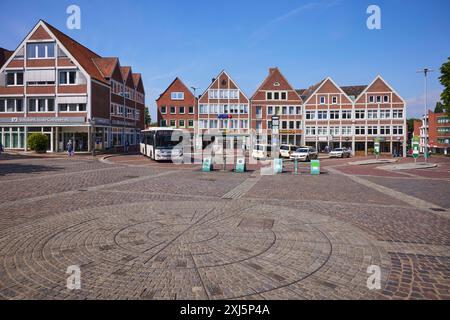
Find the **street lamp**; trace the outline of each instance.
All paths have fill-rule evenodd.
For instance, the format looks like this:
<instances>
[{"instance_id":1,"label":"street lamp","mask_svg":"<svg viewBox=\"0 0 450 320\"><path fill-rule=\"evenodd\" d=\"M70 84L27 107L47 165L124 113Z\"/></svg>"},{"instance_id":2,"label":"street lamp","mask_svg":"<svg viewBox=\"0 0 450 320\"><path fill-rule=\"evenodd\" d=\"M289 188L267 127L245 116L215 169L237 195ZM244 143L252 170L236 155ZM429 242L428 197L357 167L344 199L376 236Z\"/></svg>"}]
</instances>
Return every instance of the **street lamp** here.
<instances>
[{"instance_id":1,"label":"street lamp","mask_svg":"<svg viewBox=\"0 0 450 320\"><path fill-rule=\"evenodd\" d=\"M426 163L428 160L428 139L427 120L427 116L428 112L427 105L427 77L428 73L435 71L428 68L424 68L419 70L418 69L417 73L422 73L424 74L425 82L425 102L424 106L425 110L424 119L424 157Z\"/></svg>"},{"instance_id":2,"label":"street lamp","mask_svg":"<svg viewBox=\"0 0 450 320\"><path fill-rule=\"evenodd\" d=\"M198 131L196 135L194 129L194 134L193 145L194 143L193 150L194 148L193 152L195 152L195 148L197 148L197 143L196 139L198 139L199 132L198 123L197 125L197 129ZM194 105L193 107L195 108L197 96L196 98L196 90L200 88L192 86L191 87L192 91L193 89L194 101ZM194 127L195 125L195 120L194 122ZM197 112L198 114L198 109ZM195 110L194 113L195 115Z\"/></svg>"}]
</instances>

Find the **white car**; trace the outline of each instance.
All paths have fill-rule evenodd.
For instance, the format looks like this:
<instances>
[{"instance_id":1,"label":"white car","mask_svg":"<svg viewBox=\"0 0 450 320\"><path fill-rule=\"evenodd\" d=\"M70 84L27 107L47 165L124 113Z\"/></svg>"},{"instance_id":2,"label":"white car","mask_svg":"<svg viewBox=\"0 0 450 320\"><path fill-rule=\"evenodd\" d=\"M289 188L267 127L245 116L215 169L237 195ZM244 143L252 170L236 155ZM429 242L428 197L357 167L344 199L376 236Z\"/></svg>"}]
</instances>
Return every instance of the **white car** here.
<instances>
[{"instance_id":1,"label":"white car","mask_svg":"<svg viewBox=\"0 0 450 320\"><path fill-rule=\"evenodd\" d=\"M283 158L290 158L292 152L293 152L299 148L299 146L283 144L283 145L280 146L280 156Z\"/></svg>"},{"instance_id":2,"label":"white car","mask_svg":"<svg viewBox=\"0 0 450 320\"><path fill-rule=\"evenodd\" d=\"M351 154L350 155L350 151L346 148L336 148L331 151L330 150L329 157L331 158L335 158L333 157L340 158L349 158Z\"/></svg>"},{"instance_id":3,"label":"white car","mask_svg":"<svg viewBox=\"0 0 450 320\"><path fill-rule=\"evenodd\" d=\"M252 156L255 159L265 159L270 157L271 155L271 147L270 145L258 144L253 145Z\"/></svg>"},{"instance_id":4,"label":"white car","mask_svg":"<svg viewBox=\"0 0 450 320\"><path fill-rule=\"evenodd\" d=\"M312 147L301 147L291 153L290 159L302 161L309 161L314 159L318 159L318 153L316 149Z\"/></svg>"}]
</instances>

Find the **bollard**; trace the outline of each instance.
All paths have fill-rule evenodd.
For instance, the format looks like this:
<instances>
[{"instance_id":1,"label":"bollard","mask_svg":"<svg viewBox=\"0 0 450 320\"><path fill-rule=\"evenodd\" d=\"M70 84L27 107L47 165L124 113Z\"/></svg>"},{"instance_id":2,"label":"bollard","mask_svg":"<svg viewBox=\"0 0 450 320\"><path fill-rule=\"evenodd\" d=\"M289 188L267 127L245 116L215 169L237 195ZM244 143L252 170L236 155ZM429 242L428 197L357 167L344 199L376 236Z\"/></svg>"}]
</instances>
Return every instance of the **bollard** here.
<instances>
[{"instance_id":1,"label":"bollard","mask_svg":"<svg viewBox=\"0 0 450 320\"><path fill-rule=\"evenodd\" d=\"M298 173L298 160L296 157L294 160L294 171L297 176Z\"/></svg>"},{"instance_id":2,"label":"bollard","mask_svg":"<svg viewBox=\"0 0 450 320\"><path fill-rule=\"evenodd\" d=\"M282 173L283 171L283 159L274 159L274 174Z\"/></svg>"},{"instance_id":3,"label":"bollard","mask_svg":"<svg viewBox=\"0 0 450 320\"><path fill-rule=\"evenodd\" d=\"M212 165L211 158L209 157L205 157L207 158L203 158L202 169L203 172L210 172L212 169Z\"/></svg>"},{"instance_id":4,"label":"bollard","mask_svg":"<svg viewBox=\"0 0 450 320\"><path fill-rule=\"evenodd\" d=\"M236 161L235 172L240 173L244 173L246 171L246 167L245 158L243 157L238 157Z\"/></svg>"},{"instance_id":5,"label":"bollard","mask_svg":"<svg viewBox=\"0 0 450 320\"><path fill-rule=\"evenodd\" d=\"M311 160L310 164L311 166L311 175L320 175L320 160Z\"/></svg>"}]
</instances>

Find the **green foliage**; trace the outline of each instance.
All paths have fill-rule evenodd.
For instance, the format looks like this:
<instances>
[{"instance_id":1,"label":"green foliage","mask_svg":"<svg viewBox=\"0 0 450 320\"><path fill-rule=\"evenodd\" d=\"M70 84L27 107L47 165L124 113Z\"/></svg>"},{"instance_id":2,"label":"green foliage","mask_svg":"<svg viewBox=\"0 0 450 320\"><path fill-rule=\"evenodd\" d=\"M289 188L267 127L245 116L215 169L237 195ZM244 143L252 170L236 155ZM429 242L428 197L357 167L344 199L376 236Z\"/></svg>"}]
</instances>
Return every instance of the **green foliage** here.
<instances>
[{"instance_id":1,"label":"green foliage","mask_svg":"<svg viewBox=\"0 0 450 320\"><path fill-rule=\"evenodd\" d=\"M417 121L421 121L420 119L412 118L408 119L407 118L407 123L408 133L412 133L414 130L414 122Z\"/></svg>"},{"instance_id":2,"label":"green foliage","mask_svg":"<svg viewBox=\"0 0 450 320\"><path fill-rule=\"evenodd\" d=\"M27 144L30 149L37 152L46 152L46 151L48 147L48 138L45 134L39 133L33 133L28 136L27 140Z\"/></svg>"},{"instance_id":3,"label":"green foliage","mask_svg":"<svg viewBox=\"0 0 450 320\"><path fill-rule=\"evenodd\" d=\"M441 102L437 102L436 105L434 112L436 113L440 113L444 112L444 106Z\"/></svg>"},{"instance_id":4,"label":"green foliage","mask_svg":"<svg viewBox=\"0 0 450 320\"><path fill-rule=\"evenodd\" d=\"M447 62L442 65L440 69L441 73L441 75L439 79L441 84L445 87L441 95L441 100L444 107L448 115L449 114L450 116L450 57L449 57Z\"/></svg>"},{"instance_id":5,"label":"green foliage","mask_svg":"<svg viewBox=\"0 0 450 320\"><path fill-rule=\"evenodd\" d=\"M144 118L145 127L148 127L151 123L151 119L148 107L145 107Z\"/></svg>"}]
</instances>

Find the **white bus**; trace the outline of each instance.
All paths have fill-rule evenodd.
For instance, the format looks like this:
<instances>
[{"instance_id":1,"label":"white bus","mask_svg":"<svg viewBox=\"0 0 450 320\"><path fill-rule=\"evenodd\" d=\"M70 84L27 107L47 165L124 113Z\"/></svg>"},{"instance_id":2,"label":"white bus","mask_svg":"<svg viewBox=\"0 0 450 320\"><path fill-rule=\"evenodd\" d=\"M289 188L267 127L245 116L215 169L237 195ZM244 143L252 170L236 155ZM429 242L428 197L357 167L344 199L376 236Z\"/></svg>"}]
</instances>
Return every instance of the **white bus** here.
<instances>
[{"instance_id":1,"label":"white bus","mask_svg":"<svg viewBox=\"0 0 450 320\"><path fill-rule=\"evenodd\" d=\"M183 139L182 134L182 130L178 129L166 128L155 128L157 127L141 131L141 135L140 150L141 154L149 157L154 160L158 161L163 160L171 160L175 158L179 158L183 156L183 149L181 144ZM177 144L180 146L176 148Z\"/></svg>"}]
</instances>

